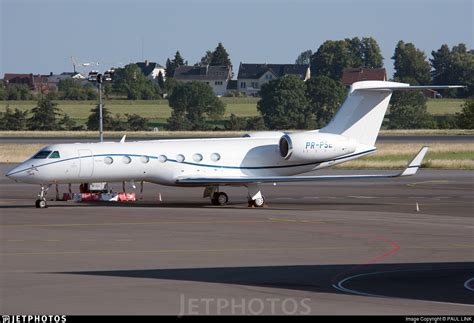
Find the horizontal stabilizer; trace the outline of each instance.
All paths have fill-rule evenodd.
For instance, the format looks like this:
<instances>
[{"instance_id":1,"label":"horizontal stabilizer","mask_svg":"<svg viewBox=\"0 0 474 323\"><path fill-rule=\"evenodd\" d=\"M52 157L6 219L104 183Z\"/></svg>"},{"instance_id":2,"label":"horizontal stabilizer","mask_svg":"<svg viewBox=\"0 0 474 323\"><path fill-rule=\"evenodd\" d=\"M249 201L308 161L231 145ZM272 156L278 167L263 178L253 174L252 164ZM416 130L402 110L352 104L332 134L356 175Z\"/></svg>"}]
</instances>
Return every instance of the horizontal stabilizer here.
<instances>
[{"instance_id":1,"label":"horizontal stabilizer","mask_svg":"<svg viewBox=\"0 0 474 323\"><path fill-rule=\"evenodd\" d=\"M355 90L387 90L391 91L400 90L420 90L449 89L460 88L464 88L464 86L456 85L443 85L421 86L411 86L407 84L400 83L401 86L395 86L365 87L357 89Z\"/></svg>"}]
</instances>

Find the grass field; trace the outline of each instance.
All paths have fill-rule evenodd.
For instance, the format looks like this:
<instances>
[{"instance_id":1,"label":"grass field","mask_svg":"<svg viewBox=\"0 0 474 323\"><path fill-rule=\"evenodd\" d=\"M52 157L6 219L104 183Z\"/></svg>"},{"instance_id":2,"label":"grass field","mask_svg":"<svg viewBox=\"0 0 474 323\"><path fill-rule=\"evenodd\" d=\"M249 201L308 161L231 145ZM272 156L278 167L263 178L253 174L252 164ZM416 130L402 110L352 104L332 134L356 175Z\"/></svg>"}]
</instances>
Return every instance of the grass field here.
<instances>
[{"instance_id":1,"label":"grass field","mask_svg":"<svg viewBox=\"0 0 474 323\"><path fill-rule=\"evenodd\" d=\"M453 115L456 113L461 111L461 107L464 101L460 99L429 99L427 103L428 108L428 112L433 115Z\"/></svg>"},{"instance_id":2,"label":"grass field","mask_svg":"<svg viewBox=\"0 0 474 323\"><path fill-rule=\"evenodd\" d=\"M151 126L160 126L166 123L166 119L170 117L171 111L166 100L139 100L135 101L123 100L112 100L104 102L106 108L114 114L131 114L135 113L150 120ZM259 98L247 98L220 98L226 105L226 111L224 118L228 118L232 113L240 117L246 117L259 116L256 106ZM60 109L67 114L79 124L84 124L90 114L90 110L96 106L97 101L56 101ZM428 102L428 111L434 115L451 115L461 111L462 100L452 99L430 99ZM7 105L12 109L17 108L23 111L33 108L37 103L34 101L0 101L0 112L5 111Z\"/></svg>"},{"instance_id":3,"label":"grass field","mask_svg":"<svg viewBox=\"0 0 474 323\"><path fill-rule=\"evenodd\" d=\"M336 166L336 168L347 169L401 169L407 165L407 162L413 158L423 145L422 143L381 143L377 145L377 151L373 154ZM423 168L458 169L474 169L474 143L432 143L422 165Z\"/></svg>"},{"instance_id":4,"label":"grass field","mask_svg":"<svg viewBox=\"0 0 474 323\"><path fill-rule=\"evenodd\" d=\"M377 152L368 156L336 166L336 168L349 169L402 169L410 161L423 145L422 143L402 143L383 143L377 145ZM430 149L422 165L425 168L456 169L474 169L474 143L460 143L456 144L450 143L437 143L430 145ZM0 163L17 163L26 159L43 147L48 143L26 144L4 144L0 143Z\"/></svg>"},{"instance_id":5,"label":"grass field","mask_svg":"<svg viewBox=\"0 0 474 323\"><path fill-rule=\"evenodd\" d=\"M176 138L177 137L187 138L200 137L230 137L241 136L250 131L134 131L104 131L105 138L116 137L120 137L126 134L135 137L163 138L170 137ZM0 137L31 138L53 137L62 138L98 138L98 131L0 131ZM474 129L410 129L406 130L381 130L378 136L459 136L474 135ZM290 130L291 133L299 130Z\"/></svg>"}]
</instances>

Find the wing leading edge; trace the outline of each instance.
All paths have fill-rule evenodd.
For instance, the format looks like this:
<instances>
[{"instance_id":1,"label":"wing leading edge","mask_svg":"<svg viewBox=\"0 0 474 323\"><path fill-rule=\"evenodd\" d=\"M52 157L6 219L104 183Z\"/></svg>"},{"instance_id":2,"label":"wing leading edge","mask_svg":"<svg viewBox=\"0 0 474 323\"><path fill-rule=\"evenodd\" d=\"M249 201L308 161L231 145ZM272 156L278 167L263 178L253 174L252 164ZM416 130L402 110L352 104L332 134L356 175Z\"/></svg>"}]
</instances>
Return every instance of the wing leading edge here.
<instances>
[{"instance_id":1,"label":"wing leading edge","mask_svg":"<svg viewBox=\"0 0 474 323\"><path fill-rule=\"evenodd\" d=\"M428 146L424 146L417 154L402 172L395 174L375 174L343 175L302 176L284 176L256 177L249 176L233 177L179 177L175 179L176 184L203 185L226 185L239 184L262 183L289 182L323 181L338 180L363 179L372 179L391 178L409 176L415 175L420 166L422 161L428 150Z\"/></svg>"}]
</instances>

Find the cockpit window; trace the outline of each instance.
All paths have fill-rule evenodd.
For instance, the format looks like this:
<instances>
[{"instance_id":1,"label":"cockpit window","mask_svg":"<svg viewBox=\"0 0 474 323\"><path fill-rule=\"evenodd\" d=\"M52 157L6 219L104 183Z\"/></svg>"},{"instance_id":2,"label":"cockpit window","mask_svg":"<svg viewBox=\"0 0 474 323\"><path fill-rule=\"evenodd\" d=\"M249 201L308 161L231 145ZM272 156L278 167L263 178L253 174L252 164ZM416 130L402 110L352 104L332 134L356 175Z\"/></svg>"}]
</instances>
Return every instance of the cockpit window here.
<instances>
[{"instance_id":1,"label":"cockpit window","mask_svg":"<svg viewBox=\"0 0 474 323\"><path fill-rule=\"evenodd\" d=\"M54 151L49 157L50 158L60 158L60 155L58 151Z\"/></svg>"},{"instance_id":2,"label":"cockpit window","mask_svg":"<svg viewBox=\"0 0 474 323\"><path fill-rule=\"evenodd\" d=\"M37 154L33 156L33 159L44 159L48 157L51 152L52 151L46 150L44 150L37 153Z\"/></svg>"}]
</instances>

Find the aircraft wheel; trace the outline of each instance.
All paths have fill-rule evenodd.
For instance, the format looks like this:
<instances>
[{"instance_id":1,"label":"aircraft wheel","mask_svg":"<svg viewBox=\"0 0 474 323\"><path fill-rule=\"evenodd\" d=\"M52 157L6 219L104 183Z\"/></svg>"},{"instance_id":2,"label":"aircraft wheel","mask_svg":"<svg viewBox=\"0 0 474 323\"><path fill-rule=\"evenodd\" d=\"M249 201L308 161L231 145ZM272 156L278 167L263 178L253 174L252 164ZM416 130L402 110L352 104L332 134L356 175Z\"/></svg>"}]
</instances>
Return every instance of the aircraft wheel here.
<instances>
[{"instance_id":1,"label":"aircraft wheel","mask_svg":"<svg viewBox=\"0 0 474 323\"><path fill-rule=\"evenodd\" d=\"M39 200L36 200L35 204L36 208L46 208L47 206L47 204L45 200L37 199Z\"/></svg>"},{"instance_id":2,"label":"aircraft wheel","mask_svg":"<svg viewBox=\"0 0 474 323\"><path fill-rule=\"evenodd\" d=\"M220 193L215 193L212 199L211 198L211 203L214 205L222 206L227 204L228 202L228 198L227 194L223 192L218 192Z\"/></svg>"},{"instance_id":3,"label":"aircraft wheel","mask_svg":"<svg viewBox=\"0 0 474 323\"><path fill-rule=\"evenodd\" d=\"M253 205L256 207L263 207L265 203L265 200L263 196L260 198L256 198L258 199L253 200Z\"/></svg>"}]
</instances>

